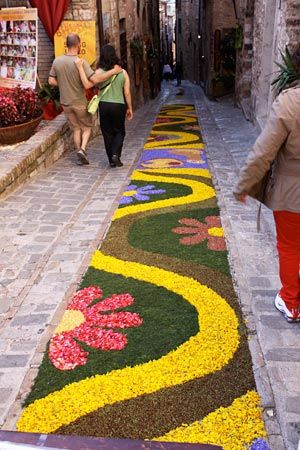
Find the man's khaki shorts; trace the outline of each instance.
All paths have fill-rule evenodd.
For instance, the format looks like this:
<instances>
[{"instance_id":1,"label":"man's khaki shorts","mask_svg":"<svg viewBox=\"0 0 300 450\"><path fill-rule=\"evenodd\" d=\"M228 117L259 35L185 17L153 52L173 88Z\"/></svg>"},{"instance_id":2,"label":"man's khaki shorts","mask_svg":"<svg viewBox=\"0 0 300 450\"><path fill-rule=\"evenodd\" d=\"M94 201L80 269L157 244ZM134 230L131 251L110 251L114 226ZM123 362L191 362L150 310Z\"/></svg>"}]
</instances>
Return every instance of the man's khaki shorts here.
<instances>
[{"instance_id":1,"label":"man's khaki shorts","mask_svg":"<svg viewBox=\"0 0 300 450\"><path fill-rule=\"evenodd\" d=\"M73 106L63 106L63 109L66 116L69 122L73 128L81 128L79 129L89 128L93 127L94 123L94 118L87 110L87 106L85 105L75 105Z\"/></svg>"}]
</instances>

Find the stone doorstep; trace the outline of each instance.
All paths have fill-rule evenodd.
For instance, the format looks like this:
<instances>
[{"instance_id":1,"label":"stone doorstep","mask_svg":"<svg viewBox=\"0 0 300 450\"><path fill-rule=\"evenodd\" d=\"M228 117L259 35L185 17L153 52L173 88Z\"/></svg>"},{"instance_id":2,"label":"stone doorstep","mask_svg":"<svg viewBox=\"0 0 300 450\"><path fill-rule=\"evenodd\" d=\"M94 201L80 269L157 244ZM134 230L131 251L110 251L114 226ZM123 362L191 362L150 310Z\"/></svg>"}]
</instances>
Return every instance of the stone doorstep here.
<instances>
[{"instance_id":1,"label":"stone doorstep","mask_svg":"<svg viewBox=\"0 0 300 450\"><path fill-rule=\"evenodd\" d=\"M70 145L70 131L64 114L60 114L57 118L50 122L25 142L15 149L9 151L14 152L15 160L7 167L7 171L0 176L0 199L6 196L19 186L27 181L38 172L48 167L61 157L63 153L69 149Z\"/></svg>"},{"instance_id":2,"label":"stone doorstep","mask_svg":"<svg viewBox=\"0 0 300 450\"><path fill-rule=\"evenodd\" d=\"M203 444L193 444L170 442L163 442L147 441L146 445L144 441L140 440L120 439L109 439L86 437L80 437L56 435L50 435L30 433L20 433L4 431L0 431L0 442L10 443L27 444L31 449L43 447L48 448L50 450L67 449L79 450L83 449L90 450L96 450L101 448L103 450L143 450L146 448L150 450L223 450L219 446ZM15 446L11 449L16 449L19 447ZM25 447L21 446L20 450Z\"/></svg>"}]
</instances>

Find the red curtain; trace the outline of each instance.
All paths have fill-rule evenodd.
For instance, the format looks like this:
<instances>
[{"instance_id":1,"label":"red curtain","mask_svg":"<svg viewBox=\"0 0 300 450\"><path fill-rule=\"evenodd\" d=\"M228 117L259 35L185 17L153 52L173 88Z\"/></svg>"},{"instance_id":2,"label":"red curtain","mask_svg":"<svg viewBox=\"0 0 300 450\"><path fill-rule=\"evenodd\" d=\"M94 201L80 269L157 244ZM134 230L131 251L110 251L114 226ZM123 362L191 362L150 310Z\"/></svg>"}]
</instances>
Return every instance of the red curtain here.
<instances>
[{"instance_id":1,"label":"red curtain","mask_svg":"<svg viewBox=\"0 0 300 450\"><path fill-rule=\"evenodd\" d=\"M68 7L69 0L30 0L31 6L37 8L39 17L42 22L47 33L53 43L54 35L63 19Z\"/></svg>"}]
</instances>

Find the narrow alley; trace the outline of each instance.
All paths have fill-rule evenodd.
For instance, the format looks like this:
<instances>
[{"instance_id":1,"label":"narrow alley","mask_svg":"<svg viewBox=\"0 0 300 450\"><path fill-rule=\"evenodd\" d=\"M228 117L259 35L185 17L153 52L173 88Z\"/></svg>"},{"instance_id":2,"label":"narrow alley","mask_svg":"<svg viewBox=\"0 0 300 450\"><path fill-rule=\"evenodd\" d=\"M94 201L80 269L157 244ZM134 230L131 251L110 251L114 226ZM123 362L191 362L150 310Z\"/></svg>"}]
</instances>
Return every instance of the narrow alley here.
<instances>
[{"instance_id":1,"label":"narrow alley","mask_svg":"<svg viewBox=\"0 0 300 450\"><path fill-rule=\"evenodd\" d=\"M43 373L39 377L52 373L48 384L54 383L49 392L62 388L67 383L84 378L63 373L66 381L55 376L43 358L49 340L59 324L87 269L84 287L94 282L93 271L97 266L97 261L88 269L91 258L97 248L107 254L110 245L121 259L125 251L128 264L123 267L121 262L112 270L120 274L130 268L141 250L154 265L163 268L168 258L160 256L159 243L152 248L134 233L134 223L125 246L124 237L131 222L123 220L124 236L109 231L113 217L120 202L134 208L129 199L133 192L139 192L146 205L155 205L155 194L164 193L167 185L162 176L173 169L162 166L139 166L141 175L144 169L157 169L162 179L159 183L149 181L147 189L133 172L140 159L142 150L161 107L181 105L194 105L204 143L215 190L229 255L230 270L249 334L248 339L253 365L254 378L259 395L269 444L272 450L295 450L299 441L300 429L299 391L295 388L300 375L299 324L287 324L273 306L273 300L280 286L272 216L265 208L262 214L262 230L259 234L256 229L257 204L249 199L244 207L233 200L232 191L237 175L250 147L257 137L257 132L251 123L246 121L240 109L234 108L232 96L228 96L217 102L209 101L198 86L185 81L179 89L173 82L165 83L158 97L137 110L133 121L127 125L127 134L124 149L124 168L110 169L106 167L102 138L98 137L91 142L89 152L91 163L89 167L76 167L73 153L68 153L45 172L38 175L1 201L1 257L0 272L1 276L0 373L1 422L2 430L14 430L21 414L22 404L29 394L41 364ZM32 416L25 427L25 418L18 429L39 432ZM41 399L47 392L42 379L31 399ZM229 384L239 384L243 371L241 366L237 372L233 371ZM61 434L72 434L72 424L62 420L60 427ZM147 438L167 434L169 423L156 434L149 430ZM205 178L204 170L193 165L191 180L196 179L196 171ZM119 437L130 437L135 434L129 428L122 433L118 430L115 435ZM71 330L70 325L77 320L75 316L67 319L63 330ZM215 220L211 233L219 236L220 227ZM129 288L125 282L110 281L121 289ZM79 429L86 430L83 420L73 432L80 435ZM177 259L178 275L186 264ZM190 205L179 207L190 217ZM181 224L199 226L192 222L182 218ZM164 223L157 222L158 229L163 233ZM80 357L84 358L88 347L86 343ZM178 187L173 196L184 195ZM117 362L112 362L111 369L120 367ZM131 311L139 311L138 304L132 306ZM213 209L212 200L207 200L207 205ZM93 373L87 364L86 375ZM224 315L224 324L220 323L219 333L227 319ZM146 359L156 359L150 352ZM177 228L179 234L184 233L183 228ZM118 400L125 403L126 395ZM141 216L141 224L147 225ZM212 277L208 268L207 277ZM169 261L177 260L174 255ZM161 118L160 123L169 120ZM178 426L175 419L173 428Z\"/></svg>"}]
</instances>

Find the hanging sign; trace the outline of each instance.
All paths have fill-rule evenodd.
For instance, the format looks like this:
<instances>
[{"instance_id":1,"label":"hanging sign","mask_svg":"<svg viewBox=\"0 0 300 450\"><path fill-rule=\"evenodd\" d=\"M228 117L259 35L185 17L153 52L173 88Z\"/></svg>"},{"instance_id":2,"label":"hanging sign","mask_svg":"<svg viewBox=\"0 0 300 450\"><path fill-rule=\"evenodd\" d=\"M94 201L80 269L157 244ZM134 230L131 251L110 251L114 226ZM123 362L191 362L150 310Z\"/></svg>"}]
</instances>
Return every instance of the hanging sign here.
<instances>
[{"instance_id":1,"label":"hanging sign","mask_svg":"<svg viewBox=\"0 0 300 450\"><path fill-rule=\"evenodd\" d=\"M0 87L12 88L18 85L25 88L30 87L35 89L37 70L37 9L33 8L28 9L24 8L9 8L0 10Z\"/></svg>"},{"instance_id":2,"label":"hanging sign","mask_svg":"<svg viewBox=\"0 0 300 450\"><path fill-rule=\"evenodd\" d=\"M95 21L62 21L61 25L57 31L54 36L55 58L62 55L67 52L66 41L67 34L74 33L80 36L81 44L80 56L85 59L91 66L96 60L96 30Z\"/></svg>"}]
</instances>

